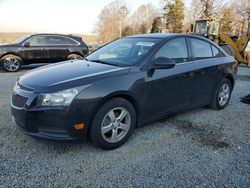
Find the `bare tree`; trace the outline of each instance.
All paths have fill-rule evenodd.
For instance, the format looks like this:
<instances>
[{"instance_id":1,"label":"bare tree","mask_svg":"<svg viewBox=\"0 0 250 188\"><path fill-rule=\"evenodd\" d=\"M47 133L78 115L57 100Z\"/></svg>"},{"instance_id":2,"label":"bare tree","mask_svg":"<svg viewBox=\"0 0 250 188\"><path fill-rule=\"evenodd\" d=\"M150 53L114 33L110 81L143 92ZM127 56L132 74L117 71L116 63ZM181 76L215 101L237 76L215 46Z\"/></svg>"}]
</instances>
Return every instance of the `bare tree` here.
<instances>
[{"instance_id":1,"label":"bare tree","mask_svg":"<svg viewBox=\"0 0 250 188\"><path fill-rule=\"evenodd\" d=\"M123 0L115 0L103 8L101 12L98 17L99 21L98 21L96 30L98 34L100 42L105 43L109 42L121 36L121 28L125 19L129 12L129 11L126 4Z\"/></svg>"},{"instance_id":2,"label":"bare tree","mask_svg":"<svg viewBox=\"0 0 250 188\"><path fill-rule=\"evenodd\" d=\"M240 35L245 34L247 33L250 26L250 1L248 0L234 0L233 5L235 7L236 11L236 15L234 19L234 24L236 32L236 34Z\"/></svg>"},{"instance_id":3,"label":"bare tree","mask_svg":"<svg viewBox=\"0 0 250 188\"><path fill-rule=\"evenodd\" d=\"M154 18L156 18L159 14L157 10L154 6L153 4L147 4L145 5L141 5L134 13L130 18L130 24L133 29L135 34L138 33L148 33L151 31L152 25Z\"/></svg>"}]
</instances>

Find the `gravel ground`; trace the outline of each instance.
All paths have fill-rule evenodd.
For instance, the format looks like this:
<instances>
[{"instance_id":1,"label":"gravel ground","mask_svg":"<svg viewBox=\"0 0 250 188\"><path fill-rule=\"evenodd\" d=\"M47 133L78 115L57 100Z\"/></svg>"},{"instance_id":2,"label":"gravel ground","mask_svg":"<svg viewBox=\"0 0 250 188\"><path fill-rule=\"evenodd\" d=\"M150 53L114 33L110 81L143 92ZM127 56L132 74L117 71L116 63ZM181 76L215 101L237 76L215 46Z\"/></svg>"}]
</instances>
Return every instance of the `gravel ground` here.
<instances>
[{"instance_id":1,"label":"gravel ground","mask_svg":"<svg viewBox=\"0 0 250 188\"><path fill-rule=\"evenodd\" d=\"M238 79L229 106L220 112L205 108L198 109L147 125L136 130L132 137L123 147L110 151L104 151L94 147L90 143L72 144L43 143L21 133L10 121L9 98L11 88L19 75L26 73L27 69L17 73L5 73L0 70L0 187L250 187L250 105L241 103L240 98L250 93L250 79Z\"/></svg>"}]
</instances>

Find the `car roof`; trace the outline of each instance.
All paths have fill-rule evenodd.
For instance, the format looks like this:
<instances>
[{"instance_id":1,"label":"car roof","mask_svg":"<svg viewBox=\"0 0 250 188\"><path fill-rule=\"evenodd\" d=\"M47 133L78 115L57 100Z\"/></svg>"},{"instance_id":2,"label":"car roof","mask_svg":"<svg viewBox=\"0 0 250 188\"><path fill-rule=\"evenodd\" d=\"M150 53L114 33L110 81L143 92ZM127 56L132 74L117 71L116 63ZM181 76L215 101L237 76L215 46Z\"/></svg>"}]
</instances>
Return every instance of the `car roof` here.
<instances>
[{"instance_id":1,"label":"car roof","mask_svg":"<svg viewBox=\"0 0 250 188\"><path fill-rule=\"evenodd\" d=\"M179 36L186 37L190 37L195 38L209 42L209 43L213 43L214 45L219 46L207 38L206 37L193 34L189 34L177 33L148 33L150 34L145 34L133 35L125 37L123 38L153 38L164 39L173 38Z\"/></svg>"},{"instance_id":2,"label":"car roof","mask_svg":"<svg viewBox=\"0 0 250 188\"><path fill-rule=\"evenodd\" d=\"M167 38L171 36L176 35L177 34L169 33L165 34L167 33L150 33L146 34L141 34L124 37L127 38L160 38L164 39L162 38Z\"/></svg>"},{"instance_id":3,"label":"car roof","mask_svg":"<svg viewBox=\"0 0 250 188\"><path fill-rule=\"evenodd\" d=\"M156 38L163 39L170 38L178 36L189 37L193 37L205 40L209 40L206 38L201 36L190 34L174 33L151 33L147 34L143 34L128 36L124 38Z\"/></svg>"},{"instance_id":4,"label":"car roof","mask_svg":"<svg viewBox=\"0 0 250 188\"><path fill-rule=\"evenodd\" d=\"M67 34L63 34L49 33L35 33L37 34L32 34L29 36L43 35L47 35L60 36L73 37L79 37L71 34L65 35Z\"/></svg>"}]
</instances>

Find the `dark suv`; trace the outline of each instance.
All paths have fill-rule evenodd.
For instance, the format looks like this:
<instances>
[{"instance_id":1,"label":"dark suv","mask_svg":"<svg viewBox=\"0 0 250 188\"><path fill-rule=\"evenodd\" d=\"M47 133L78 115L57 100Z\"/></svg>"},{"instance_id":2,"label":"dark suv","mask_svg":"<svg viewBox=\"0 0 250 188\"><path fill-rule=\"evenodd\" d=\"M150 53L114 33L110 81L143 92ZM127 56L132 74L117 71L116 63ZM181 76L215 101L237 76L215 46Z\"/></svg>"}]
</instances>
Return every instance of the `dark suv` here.
<instances>
[{"instance_id":1,"label":"dark suv","mask_svg":"<svg viewBox=\"0 0 250 188\"><path fill-rule=\"evenodd\" d=\"M0 45L0 61L3 69L10 72L14 72L19 70L23 64L44 63L53 63L73 59L83 59L84 56L88 54L88 47L83 41L81 37L71 35L51 34L37 34L33 35L28 35L21 38L17 40L11 44L5 45Z\"/></svg>"}]
</instances>

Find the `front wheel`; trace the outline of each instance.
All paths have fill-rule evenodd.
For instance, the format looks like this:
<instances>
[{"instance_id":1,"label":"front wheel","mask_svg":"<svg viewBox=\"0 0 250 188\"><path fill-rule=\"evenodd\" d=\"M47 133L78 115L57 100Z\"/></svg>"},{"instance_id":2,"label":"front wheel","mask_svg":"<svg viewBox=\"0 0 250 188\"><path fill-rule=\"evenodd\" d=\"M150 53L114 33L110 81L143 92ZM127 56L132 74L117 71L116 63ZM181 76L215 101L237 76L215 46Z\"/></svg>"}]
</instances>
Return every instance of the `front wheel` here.
<instances>
[{"instance_id":1,"label":"front wheel","mask_svg":"<svg viewBox=\"0 0 250 188\"><path fill-rule=\"evenodd\" d=\"M136 124L136 114L133 105L128 101L122 98L116 98L107 102L99 109L94 118L92 124L90 132L90 136L92 141L95 145L104 149L112 149L116 148L120 146L126 142L133 132Z\"/></svg>"},{"instance_id":2,"label":"front wheel","mask_svg":"<svg viewBox=\"0 0 250 188\"><path fill-rule=\"evenodd\" d=\"M229 102L231 95L232 89L232 85L229 79L225 78L220 82L220 83L217 88L214 95L212 103L210 105L213 109L220 110L225 108Z\"/></svg>"},{"instance_id":3,"label":"front wheel","mask_svg":"<svg viewBox=\"0 0 250 188\"><path fill-rule=\"evenodd\" d=\"M21 67L21 58L17 57L19 56L11 55L7 55L3 57L2 57L0 61L4 70L8 72L14 72L18 71Z\"/></svg>"}]
</instances>

